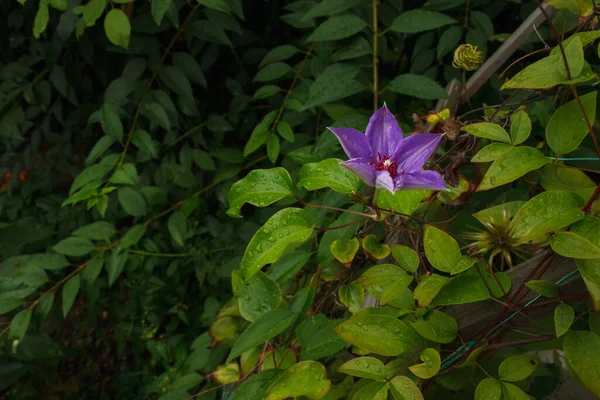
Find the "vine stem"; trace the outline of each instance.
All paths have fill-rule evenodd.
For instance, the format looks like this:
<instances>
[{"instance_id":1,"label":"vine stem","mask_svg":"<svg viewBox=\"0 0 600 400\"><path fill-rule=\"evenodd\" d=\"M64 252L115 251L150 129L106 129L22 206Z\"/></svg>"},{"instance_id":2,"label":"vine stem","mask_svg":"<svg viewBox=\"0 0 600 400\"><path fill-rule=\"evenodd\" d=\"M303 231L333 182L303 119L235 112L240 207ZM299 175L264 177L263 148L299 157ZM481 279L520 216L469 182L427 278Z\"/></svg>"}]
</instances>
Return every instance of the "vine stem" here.
<instances>
[{"instance_id":1,"label":"vine stem","mask_svg":"<svg viewBox=\"0 0 600 400\"><path fill-rule=\"evenodd\" d=\"M121 166L125 158L132 139L135 128L141 112L141 107L145 99L158 75L161 67L176 42L179 38L185 27L189 23L201 4L199 2L191 11L174 36L166 48L157 66L155 67L150 79L136 107L136 109L130 129L127 135L127 138L119 161L117 165Z\"/></svg>"},{"instance_id":2,"label":"vine stem","mask_svg":"<svg viewBox=\"0 0 600 400\"><path fill-rule=\"evenodd\" d=\"M372 214L368 214L351 210L328 206L319 205L307 202L296 195L294 193L293 196L298 202L308 207L320 209L328 209L328 210L344 212L356 215L358 215L365 218L372 218L376 216Z\"/></svg>"},{"instance_id":3,"label":"vine stem","mask_svg":"<svg viewBox=\"0 0 600 400\"><path fill-rule=\"evenodd\" d=\"M373 16L373 50L372 54L373 62L373 106L374 112L378 107L378 93L379 89L378 74L378 0L372 0Z\"/></svg>"},{"instance_id":4,"label":"vine stem","mask_svg":"<svg viewBox=\"0 0 600 400\"><path fill-rule=\"evenodd\" d=\"M553 33L557 40L560 51L565 67L566 74L569 81L573 79L568 62L564 48L561 38L545 8L541 5L540 0L536 0L538 7L541 11L548 23ZM598 156L600 157L600 147L597 141L593 127L590 121L576 88L572 83L569 86L581 110L592 139Z\"/></svg>"},{"instance_id":5,"label":"vine stem","mask_svg":"<svg viewBox=\"0 0 600 400\"><path fill-rule=\"evenodd\" d=\"M271 128L272 132L276 128L283 113L284 107L289 97L293 91L301 73L307 61L311 54L316 42L311 45L309 50L307 51L305 56L302 62L298 68L293 79L293 80L279 109L276 117Z\"/></svg>"}]
</instances>

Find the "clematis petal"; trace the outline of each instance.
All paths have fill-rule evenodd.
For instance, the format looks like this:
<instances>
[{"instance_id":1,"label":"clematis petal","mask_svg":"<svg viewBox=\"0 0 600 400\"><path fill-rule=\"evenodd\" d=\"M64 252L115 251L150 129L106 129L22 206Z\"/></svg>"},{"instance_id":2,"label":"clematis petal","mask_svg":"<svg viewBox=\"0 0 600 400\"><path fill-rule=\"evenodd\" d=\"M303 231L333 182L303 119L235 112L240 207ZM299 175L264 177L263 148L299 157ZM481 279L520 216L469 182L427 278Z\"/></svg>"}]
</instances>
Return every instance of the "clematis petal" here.
<instances>
[{"instance_id":1,"label":"clematis petal","mask_svg":"<svg viewBox=\"0 0 600 400\"><path fill-rule=\"evenodd\" d=\"M384 189L392 193L395 193L395 188L394 181L391 176L389 172L385 170L381 171L376 171L375 187L379 189Z\"/></svg>"},{"instance_id":2,"label":"clematis petal","mask_svg":"<svg viewBox=\"0 0 600 400\"><path fill-rule=\"evenodd\" d=\"M400 145L394 157L399 164L399 171L405 170L408 171L420 170L438 146L443 134L438 134L424 133L422 134L415 134L404 139Z\"/></svg>"},{"instance_id":3,"label":"clematis petal","mask_svg":"<svg viewBox=\"0 0 600 400\"><path fill-rule=\"evenodd\" d=\"M427 170L420 170L418 171L406 172L406 173L398 176L394 181L396 190L422 189L435 190L445 190L447 189L442 176L438 172Z\"/></svg>"},{"instance_id":4,"label":"clematis petal","mask_svg":"<svg viewBox=\"0 0 600 400\"><path fill-rule=\"evenodd\" d=\"M373 152L389 156L393 155L403 141L403 133L394 116L388 109L386 105L385 105L373 114L366 129L366 136L370 143Z\"/></svg>"},{"instance_id":5,"label":"clematis petal","mask_svg":"<svg viewBox=\"0 0 600 400\"><path fill-rule=\"evenodd\" d=\"M327 128L337 137L345 152L351 159L355 158L366 157L370 159L373 157L373 151L367 137L360 131L350 128Z\"/></svg>"},{"instance_id":6,"label":"clematis petal","mask_svg":"<svg viewBox=\"0 0 600 400\"><path fill-rule=\"evenodd\" d=\"M369 164L368 159L362 158L355 158L350 160L339 163L350 170L359 176L366 183L370 186L375 186L375 174L376 170L373 166Z\"/></svg>"}]
</instances>

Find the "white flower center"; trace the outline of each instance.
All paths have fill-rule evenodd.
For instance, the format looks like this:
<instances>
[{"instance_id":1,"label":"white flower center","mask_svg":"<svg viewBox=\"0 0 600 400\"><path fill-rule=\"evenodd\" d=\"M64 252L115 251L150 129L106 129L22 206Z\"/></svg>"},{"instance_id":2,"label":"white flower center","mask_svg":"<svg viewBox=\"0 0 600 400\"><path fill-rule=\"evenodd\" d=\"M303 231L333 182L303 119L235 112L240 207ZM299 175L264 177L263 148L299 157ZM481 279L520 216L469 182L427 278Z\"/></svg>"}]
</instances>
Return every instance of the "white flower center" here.
<instances>
[{"instance_id":1,"label":"white flower center","mask_svg":"<svg viewBox=\"0 0 600 400\"><path fill-rule=\"evenodd\" d=\"M386 159L383 163L383 164L385 167L389 167L392 163L393 162L389 159Z\"/></svg>"}]
</instances>

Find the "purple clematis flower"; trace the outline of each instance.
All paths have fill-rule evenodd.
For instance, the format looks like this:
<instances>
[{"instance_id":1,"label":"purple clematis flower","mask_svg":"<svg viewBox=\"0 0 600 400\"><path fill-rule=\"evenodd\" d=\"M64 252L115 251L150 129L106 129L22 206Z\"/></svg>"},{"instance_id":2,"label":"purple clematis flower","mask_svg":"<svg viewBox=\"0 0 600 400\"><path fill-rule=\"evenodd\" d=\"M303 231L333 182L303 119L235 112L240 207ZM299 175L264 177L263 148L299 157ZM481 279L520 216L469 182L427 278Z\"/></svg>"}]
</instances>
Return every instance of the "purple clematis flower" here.
<instances>
[{"instance_id":1,"label":"purple clematis flower","mask_svg":"<svg viewBox=\"0 0 600 400\"><path fill-rule=\"evenodd\" d=\"M441 175L437 172L421 170L425 163L437 147L443 135L428 133L418 134L403 138L403 133L394 116L385 105L373 114L364 134L352 128L327 128L337 137L350 160L340 163L361 177L368 185L383 189L393 193L398 190L416 189L445 190L446 186Z\"/></svg>"}]
</instances>

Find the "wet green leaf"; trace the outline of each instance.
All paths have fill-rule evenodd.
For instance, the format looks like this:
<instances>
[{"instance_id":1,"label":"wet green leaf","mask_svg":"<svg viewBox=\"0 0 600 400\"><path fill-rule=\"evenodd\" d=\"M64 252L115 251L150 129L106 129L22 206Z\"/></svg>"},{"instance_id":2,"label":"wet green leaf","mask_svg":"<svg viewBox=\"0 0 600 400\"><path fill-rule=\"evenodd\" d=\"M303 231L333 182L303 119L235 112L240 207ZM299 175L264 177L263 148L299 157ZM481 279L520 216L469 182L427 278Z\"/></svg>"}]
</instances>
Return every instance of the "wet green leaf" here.
<instances>
[{"instance_id":1,"label":"wet green leaf","mask_svg":"<svg viewBox=\"0 0 600 400\"><path fill-rule=\"evenodd\" d=\"M306 241L312 234L314 225L305 212L306 211L296 208L286 208L273 215L257 232L251 240L246 249L240 265L240 271L243 279L247 281L263 266L274 262L279 258L290 244L302 242Z\"/></svg>"}]
</instances>

